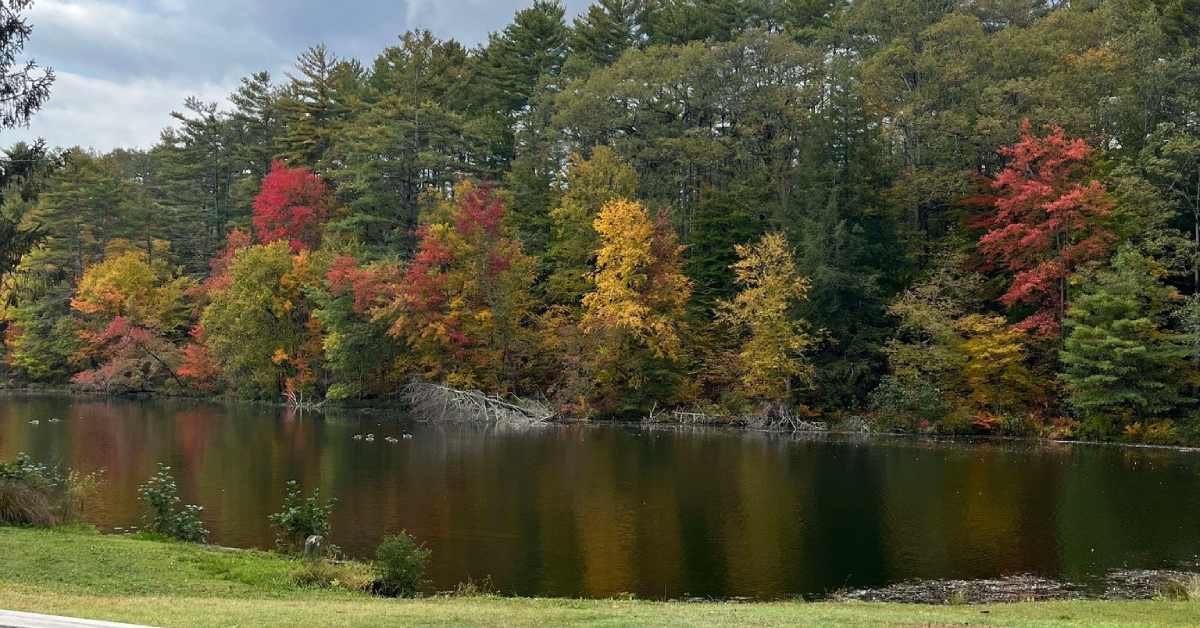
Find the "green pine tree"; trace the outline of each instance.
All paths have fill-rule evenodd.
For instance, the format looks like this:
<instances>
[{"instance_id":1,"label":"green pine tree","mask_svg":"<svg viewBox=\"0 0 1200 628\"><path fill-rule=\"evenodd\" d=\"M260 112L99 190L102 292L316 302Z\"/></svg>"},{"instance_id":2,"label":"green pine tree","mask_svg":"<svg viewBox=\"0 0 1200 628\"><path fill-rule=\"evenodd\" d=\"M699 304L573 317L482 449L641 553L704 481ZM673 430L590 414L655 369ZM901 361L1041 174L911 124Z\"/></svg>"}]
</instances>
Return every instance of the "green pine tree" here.
<instances>
[{"instance_id":1,"label":"green pine tree","mask_svg":"<svg viewBox=\"0 0 1200 628\"><path fill-rule=\"evenodd\" d=\"M1110 268L1099 272L1087 282L1072 303L1065 322L1066 341L1061 357L1064 368L1061 376L1066 385L1071 405L1084 421L1086 431L1097 436L1110 436L1126 424L1165 416L1182 402L1181 388L1187 350L1178 335L1168 330L1165 318L1176 291L1162 284L1153 263L1130 247L1124 247L1115 255Z\"/></svg>"}]
</instances>

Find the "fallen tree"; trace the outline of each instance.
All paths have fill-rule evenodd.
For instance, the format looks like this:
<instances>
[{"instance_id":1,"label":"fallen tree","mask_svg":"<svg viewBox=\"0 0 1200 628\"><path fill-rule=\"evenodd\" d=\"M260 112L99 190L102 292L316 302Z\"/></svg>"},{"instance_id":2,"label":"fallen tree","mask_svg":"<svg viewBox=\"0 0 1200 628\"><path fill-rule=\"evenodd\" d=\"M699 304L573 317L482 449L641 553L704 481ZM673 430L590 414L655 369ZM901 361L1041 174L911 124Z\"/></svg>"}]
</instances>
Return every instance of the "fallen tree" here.
<instances>
[{"instance_id":1,"label":"fallen tree","mask_svg":"<svg viewBox=\"0 0 1200 628\"><path fill-rule=\"evenodd\" d=\"M547 403L513 396L504 398L475 390L462 390L418 380L414 380L405 387L404 395L414 413L424 420L437 421L494 423L502 422L529 423L544 423L555 419L557 415Z\"/></svg>"}]
</instances>

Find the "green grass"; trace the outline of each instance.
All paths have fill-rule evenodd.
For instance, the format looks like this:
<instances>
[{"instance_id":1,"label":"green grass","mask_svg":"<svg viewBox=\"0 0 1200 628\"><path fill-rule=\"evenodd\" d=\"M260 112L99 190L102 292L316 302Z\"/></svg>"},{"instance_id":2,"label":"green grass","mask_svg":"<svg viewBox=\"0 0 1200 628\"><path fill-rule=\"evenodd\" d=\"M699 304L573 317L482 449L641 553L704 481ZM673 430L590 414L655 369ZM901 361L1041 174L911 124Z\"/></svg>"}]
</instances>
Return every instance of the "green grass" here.
<instances>
[{"instance_id":1,"label":"green grass","mask_svg":"<svg viewBox=\"0 0 1200 628\"><path fill-rule=\"evenodd\" d=\"M785 625L870 626L988 625L1005 626L1200 626L1200 603L1159 601L1139 602L1076 601L975 606L892 605L854 602L709 603L667 603L619 600L584 600L487 597L437 597L412 600L379 599L347 590L302 588L293 581L298 564L269 553L217 550L191 545L98 534L81 528L47 530L0 527L0 608L165 626L396 625L558 626L563 625L616 626L656 625L679 626L712 625L781 626Z\"/></svg>"}]
</instances>

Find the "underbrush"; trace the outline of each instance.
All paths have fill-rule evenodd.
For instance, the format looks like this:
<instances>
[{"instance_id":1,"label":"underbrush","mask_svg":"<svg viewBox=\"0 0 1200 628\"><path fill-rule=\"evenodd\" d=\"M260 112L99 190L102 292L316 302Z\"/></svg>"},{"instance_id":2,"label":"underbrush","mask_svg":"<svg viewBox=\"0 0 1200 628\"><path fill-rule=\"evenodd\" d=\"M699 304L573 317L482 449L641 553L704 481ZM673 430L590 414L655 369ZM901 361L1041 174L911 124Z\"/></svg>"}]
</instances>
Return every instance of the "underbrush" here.
<instances>
[{"instance_id":1,"label":"underbrush","mask_svg":"<svg viewBox=\"0 0 1200 628\"><path fill-rule=\"evenodd\" d=\"M102 479L101 473L83 473L72 471L63 474L54 468L35 462L22 452L11 463L0 463L0 524L34 526L52 526L80 521L89 497L94 494Z\"/></svg>"}]
</instances>

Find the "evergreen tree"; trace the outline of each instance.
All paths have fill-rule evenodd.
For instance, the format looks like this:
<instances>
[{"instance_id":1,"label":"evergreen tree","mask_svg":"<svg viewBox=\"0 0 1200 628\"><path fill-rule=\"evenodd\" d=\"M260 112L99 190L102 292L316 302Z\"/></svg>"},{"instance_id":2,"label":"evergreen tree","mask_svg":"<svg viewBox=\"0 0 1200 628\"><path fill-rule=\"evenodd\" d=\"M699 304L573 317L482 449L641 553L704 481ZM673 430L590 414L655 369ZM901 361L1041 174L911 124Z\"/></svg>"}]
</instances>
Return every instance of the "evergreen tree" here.
<instances>
[{"instance_id":1,"label":"evergreen tree","mask_svg":"<svg viewBox=\"0 0 1200 628\"><path fill-rule=\"evenodd\" d=\"M49 98L51 86L56 78L52 69L40 69L33 59L24 59L22 54L33 30L25 15L32 5L34 0L10 0L0 5L0 128L11 128L26 125L31 117Z\"/></svg>"},{"instance_id":2,"label":"evergreen tree","mask_svg":"<svg viewBox=\"0 0 1200 628\"><path fill-rule=\"evenodd\" d=\"M280 135L277 153L295 166L304 166L320 171L326 166L326 153L335 141L340 123L350 114L354 99L362 88L364 72L357 62L341 60L322 44L308 49L298 57L296 64L297 74L289 74L289 80L277 104L285 131Z\"/></svg>"},{"instance_id":3,"label":"evergreen tree","mask_svg":"<svg viewBox=\"0 0 1200 628\"><path fill-rule=\"evenodd\" d=\"M268 72L262 71L242 78L239 86L229 98L234 107L230 117L231 133L233 137L232 154L234 178L231 201L232 219L238 226L245 227L250 205L257 192L262 179L269 172L279 140L281 129L278 108L279 94Z\"/></svg>"},{"instance_id":4,"label":"evergreen tree","mask_svg":"<svg viewBox=\"0 0 1200 628\"><path fill-rule=\"evenodd\" d=\"M338 195L351 211L330 225L334 232L353 235L373 250L405 253L414 248L416 226L424 194L449 191L459 176L469 170L463 117L429 100L416 103L410 95L394 94L383 97L345 124L330 152L336 164L330 176L338 185Z\"/></svg>"},{"instance_id":5,"label":"evergreen tree","mask_svg":"<svg viewBox=\"0 0 1200 628\"><path fill-rule=\"evenodd\" d=\"M1128 247L1122 247L1114 257L1111 268L1100 271L1086 283L1073 302L1065 322L1066 340L1062 354L1064 369L1061 376L1067 387L1071 405L1083 420L1088 431L1096 436L1110 436L1127 425L1169 415L1184 401L1181 391L1185 369L1183 364L1187 351L1180 338L1167 327L1168 306L1176 297L1175 292L1162 284L1150 260Z\"/></svg>"},{"instance_id":6,"label":"evergreen tree","mask_svg":"<svg viewBox=\"0 0 1200 628\"><path fill-rule=\"evenodd\" d=\"M730 299L737 290L733 268L739 257L735 247L756 240L767 224L767 217L751 209L762 205L751 192L740 191L708 191L703 194L689 233L687 256L685 267L694 286L693 301L697 316L707 319L718 299Z\"/></svg>"},{"instance_id":7,"label":"evergreen tree","mask_svg":"<svg viewBox=\"0 0 1200 628\"><path fill-rule=\"evenodd\" d=\"M617 60L626 50L639 46L642 42L641 25L639 21L645 0L599 0L588 7L586 12L575 18L570 38L570 52L575 61L589 68L607 66Z\"/></svg>"}]
</instances>

